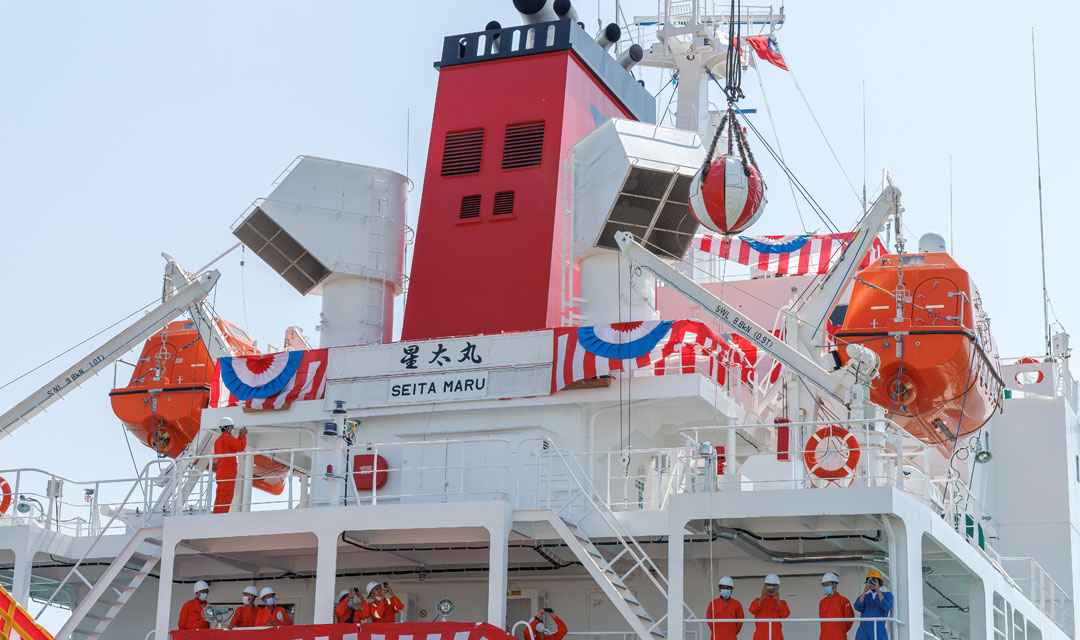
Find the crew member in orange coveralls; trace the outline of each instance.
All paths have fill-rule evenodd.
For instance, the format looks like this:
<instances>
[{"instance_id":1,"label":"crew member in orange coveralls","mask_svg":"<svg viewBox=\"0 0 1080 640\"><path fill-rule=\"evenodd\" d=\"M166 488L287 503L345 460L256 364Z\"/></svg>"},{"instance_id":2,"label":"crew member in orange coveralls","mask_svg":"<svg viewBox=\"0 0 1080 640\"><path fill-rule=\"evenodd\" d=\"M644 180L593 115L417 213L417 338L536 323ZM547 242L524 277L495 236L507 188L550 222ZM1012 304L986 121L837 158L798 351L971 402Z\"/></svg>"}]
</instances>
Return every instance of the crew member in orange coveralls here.
<instances>
[{"instance_id":1,"label":"crew member in orange coveralls","mask_svg":"<svg viewBox=\"0 0 1080 640\"><path fill-rule=\"evenodd\" d=\"M216 492L213 513L228 513L233 500L237 470L236 456L226 455L215 459L216 483ZM239 439L232 435L234 424L233 420L227 417L222 417L219 423L221 433L213 446L215 455L234 454L241 452L246 448L246 427L241 427Z\"/></svg>"},{"instance_id":2,"label":"crew member in orange coveralls","mask_svg":"<svg viewBox=\"0 0 1080 640\"><path fill-rule=\"evenodd\" d=\"M854 623L854 611L850 602L847 598L837 593L838 577L835 573L826 573L822 578L822 583L824 596L819 603L819 618L847 618L847 621L827 622L821 622L819 640L846 640L849 632Z\"/></svg>"},{"instance_id":3,"label":"crew member in orange coveralls","mask_svg":"<svg viewBox=\"0 0 1080 640\"><path fill-rule=\"evenodd\" d=\"M242 590L242 597L243 605L237 608L229 623L229 628L238 628L255 627L259 608L256 603L256 599L258 595L258 589L253 585L249 585Z\"/></svg>"},{"instance_id":4,"label":"crew member in orange coveralls","mask_svg":"<svg viewBox=\"0 0 1080 640\"><path fill-rule=\"evenodd\" d=\"M567 626L559 617L554 614L553 609L549 608L544 608L539 611L530 624L535 640L562 640L568 632ZM556 625L557 630L553 632L546 628L542 620L545 612L551 615L552 619Z\"/></svg>"},{"instance_id":5,"label":"crew member in orange coveralls","mask_svg":"<svg viewBox=\"0 0 1080 640\"><path fill-rule=\"evenodd\" d=\"M292 622L290 617L285 609L276 605L276 599L274 589L270 587L264 587L260 593L260 596L266 606L260 609L256 621L256 626L263 627L291 626Z\"/></svg>"},{"instance_id":6,"label":"crew member in orange coveralls","mask_svg":"<svg viewBox=\"0 0 1080 640\"><path fill-rule=\"evenodd\" d=\"M396 615L404 609L404 605L393 593L387 583L370 582L367 586L368 595L371 600L371 622L376 623L396 623Z\"/></svg>"},{"instance_id":7,"label":"crew member in orange coveralls","mask_svg":"<svg viewBox=\"0 0 1080 640\"><path fill-rule=\"evenodd\" d=\"M337 623L358 623L370 617L373 609L358 590L354 588L351 592L347 589L341 591L338 595L338 603L335 609L335 618Z\"/></svg>"},{"instance_id":8,"label":"crew member in orange coveralls","mask_svg":"<svg viewBox=\"0 0 1080 640\"><path fill-rule=\"evenodd\" d=\"M706 615L706 619L740 619L744 617L744 612L741 604L732 597L734 585L732 578L724 575L718 582L720 596L709 604ZM710 622L711 640L735 640L743 625L743 621L725 623L719 622Z\"/></svg>"},{"instance_id":9,"label":"crew member in orange coveralls","mask_svg":"<svg viewBox=\"0 0 1080 640\"><path fill-rule=\"evenodd\" d=\"M203 610L207 604L207 600L209 589L209 585L203 581L197 581L194 586L195 598L185 603L180 611L178 623L178 630L186 630L209 629L211 625L205 619L203 615Z\"/></svg>"},{"instance_id":10,"label":"crew member in orange coveralls","mask_svg":"<svg viewBox=\"0 0 1080 640\"><path fill-rule=\"evenodd\" d=\"M765 579L760 598L753 600L749 607L749 611L755 618L772 619L786 618L790 616L790 611L786 602L778 597L780 578L775 574L768 574ZM783 640L782 623L778 622L772 622L772 633L770 637L769 622L757 622L752 640Z\"/></svg>"}]
</instances>

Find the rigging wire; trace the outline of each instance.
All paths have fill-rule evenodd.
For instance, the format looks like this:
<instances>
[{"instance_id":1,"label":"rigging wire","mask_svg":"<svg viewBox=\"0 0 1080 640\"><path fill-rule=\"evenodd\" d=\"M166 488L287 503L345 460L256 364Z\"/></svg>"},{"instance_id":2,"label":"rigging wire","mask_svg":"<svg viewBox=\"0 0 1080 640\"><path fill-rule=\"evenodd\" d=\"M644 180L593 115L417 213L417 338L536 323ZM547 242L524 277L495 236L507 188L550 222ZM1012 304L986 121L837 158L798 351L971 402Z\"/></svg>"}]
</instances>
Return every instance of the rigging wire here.
<instances>
[{"instance_id":1,"label":"rigging wire","mask_svg":"<svg viewBox=\"0 0 1080 640\"><path fill-rule=\"evenodd\" d=\"M861 205L863 201L839 159L810 104L804 93L789 62L788 69L795 87L830 152L856 199Z\"/></svg>"},{"instance_id":2,"label":"rigging wire","mask_svg":"<svg viewBox=\"0 0 1080 640\"><path fill-rule=\"evenodd\" d=\"M159 303L160 297L155 299L131 313L87 338L42 363L0 386L1 390L22 379L86 343L150 307Z\"/></svg>"},{"instance_id":3,"label":"rigging wire","mask_svg":"<svg viewBox=\"0 0 1080 640\"><path fill-rule=\"evenodd\" d=\"M758 80L759 88L769 121L780 158L784 161L784 155L769 102L767 96L763 81L763 75L758 66L754 63L755 74ZM809 233L807 226L801 214L801 209L798 203L798 199L795 194L795 188L791 177L787 175L789 186L798 217L804 233Z\"/></svg>"}]
</instances>

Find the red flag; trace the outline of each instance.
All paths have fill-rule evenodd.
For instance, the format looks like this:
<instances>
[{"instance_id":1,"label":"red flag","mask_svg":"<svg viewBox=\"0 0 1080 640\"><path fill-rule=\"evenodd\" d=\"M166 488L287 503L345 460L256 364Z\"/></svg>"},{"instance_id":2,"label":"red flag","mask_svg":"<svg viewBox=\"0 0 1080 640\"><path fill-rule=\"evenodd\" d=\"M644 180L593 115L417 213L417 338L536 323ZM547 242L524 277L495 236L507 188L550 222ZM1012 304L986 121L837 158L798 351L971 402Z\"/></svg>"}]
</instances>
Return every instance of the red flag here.
<instances>
[{"instance_id":1,"label":"red flag","mask_svg":"<svg viewBox=\"0 0 1080 640\"><path fill-rule=\"evenodd\" d=\"M780 53L776 40L770 36L751 36L746 38L747 43L751 45L759 58L785 70L789 70L783 57Z\"/></svg>"}]
</instances>

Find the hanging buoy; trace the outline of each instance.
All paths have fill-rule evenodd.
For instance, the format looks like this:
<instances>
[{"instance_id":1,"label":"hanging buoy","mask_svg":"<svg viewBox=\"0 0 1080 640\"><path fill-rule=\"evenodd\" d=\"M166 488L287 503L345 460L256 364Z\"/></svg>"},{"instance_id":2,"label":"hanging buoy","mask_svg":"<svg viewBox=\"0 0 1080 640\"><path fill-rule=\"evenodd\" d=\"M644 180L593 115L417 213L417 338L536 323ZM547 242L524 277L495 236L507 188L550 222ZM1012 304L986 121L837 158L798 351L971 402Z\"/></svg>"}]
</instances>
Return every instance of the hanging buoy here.
<instances>
[{"instance_id":1,"label":"hanging buoy","mask_svg":"<svg viewBox=\"0 0 1080 640\"><path fill-rule=\"evenodd\" d=\"M729 155L722 155L710 164L708 173L703 179L700 171L695 175L690 188L690 202L691 212L700 224L715 232L727 235L740 233L752 225L762 214L766 201L765 185L757 168L752 165L746 165L748 171L744 171L744 163L740 158Z\"/></svg>"},{"instance_id":2,"label":"hanging buoy","mask_svg":"<svg viewBox=\"0 0 1080 640\"><path fill-rule=\"evenodd\" d=\"M754 159L742 129L737 124L734 109L729 109L719 124L701 169L695 174L690 187L689 202L692 214L700 224L717 233L728 235L740 233L749 227L760 217L766 203L766 186ZM728 134L727 153L714 157L717 144L726 126ZM738 156L733 152L735 143L738 148Z\"/></svg>"}]
</instances>

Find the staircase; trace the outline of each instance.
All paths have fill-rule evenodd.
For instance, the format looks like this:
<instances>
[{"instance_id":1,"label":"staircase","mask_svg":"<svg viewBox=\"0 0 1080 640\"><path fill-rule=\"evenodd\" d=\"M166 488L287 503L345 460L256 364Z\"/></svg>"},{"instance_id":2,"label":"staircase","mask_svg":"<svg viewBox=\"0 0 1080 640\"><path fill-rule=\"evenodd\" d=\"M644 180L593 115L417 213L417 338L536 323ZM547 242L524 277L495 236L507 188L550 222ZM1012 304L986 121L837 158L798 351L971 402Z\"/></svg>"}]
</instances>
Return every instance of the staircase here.
<instances>
[{"instance_id":1,"label":"staircase","mask_svg":"<svg viewBox=\"0 0 1080 640\"><path fill-rule=\"evenodd\" d=\"M576 458L564 455L552 441L546 441L545 453L559 459L567 472L570 483L570 493L565 503L557 509L553 508L548 521L637 635L640 640L662 640L666 637L661 627L667 614L655 620L642 605L626 584L627 578L639 571L659 593L663 602L667 601L667 580L649 556L626 529L597 492ZM588 519L591 527L600 532L599 537L614 540L621 549L610 559L598 549L589 537L580 527ZM630 567L621 574L616 569L616 563L629 563ZM570 513L580 513L580 516L572 519Z\"/></svg>"},{"instance_id":2,"label":"staircase","mask_svg":"<svg viewBox=\"0 0 1080 640\"><path fill-rule=\"evenodd\" d=\"M100 578L93 584L79 571L78 565L72 568L71 575L90 587L90 591L80 602L57 635L58 640L70 639L75 640L95 640L100 637L134 592L157 565L162 555L161 527L147 527L136 532Z\"/></svg>"}]
</instances>

